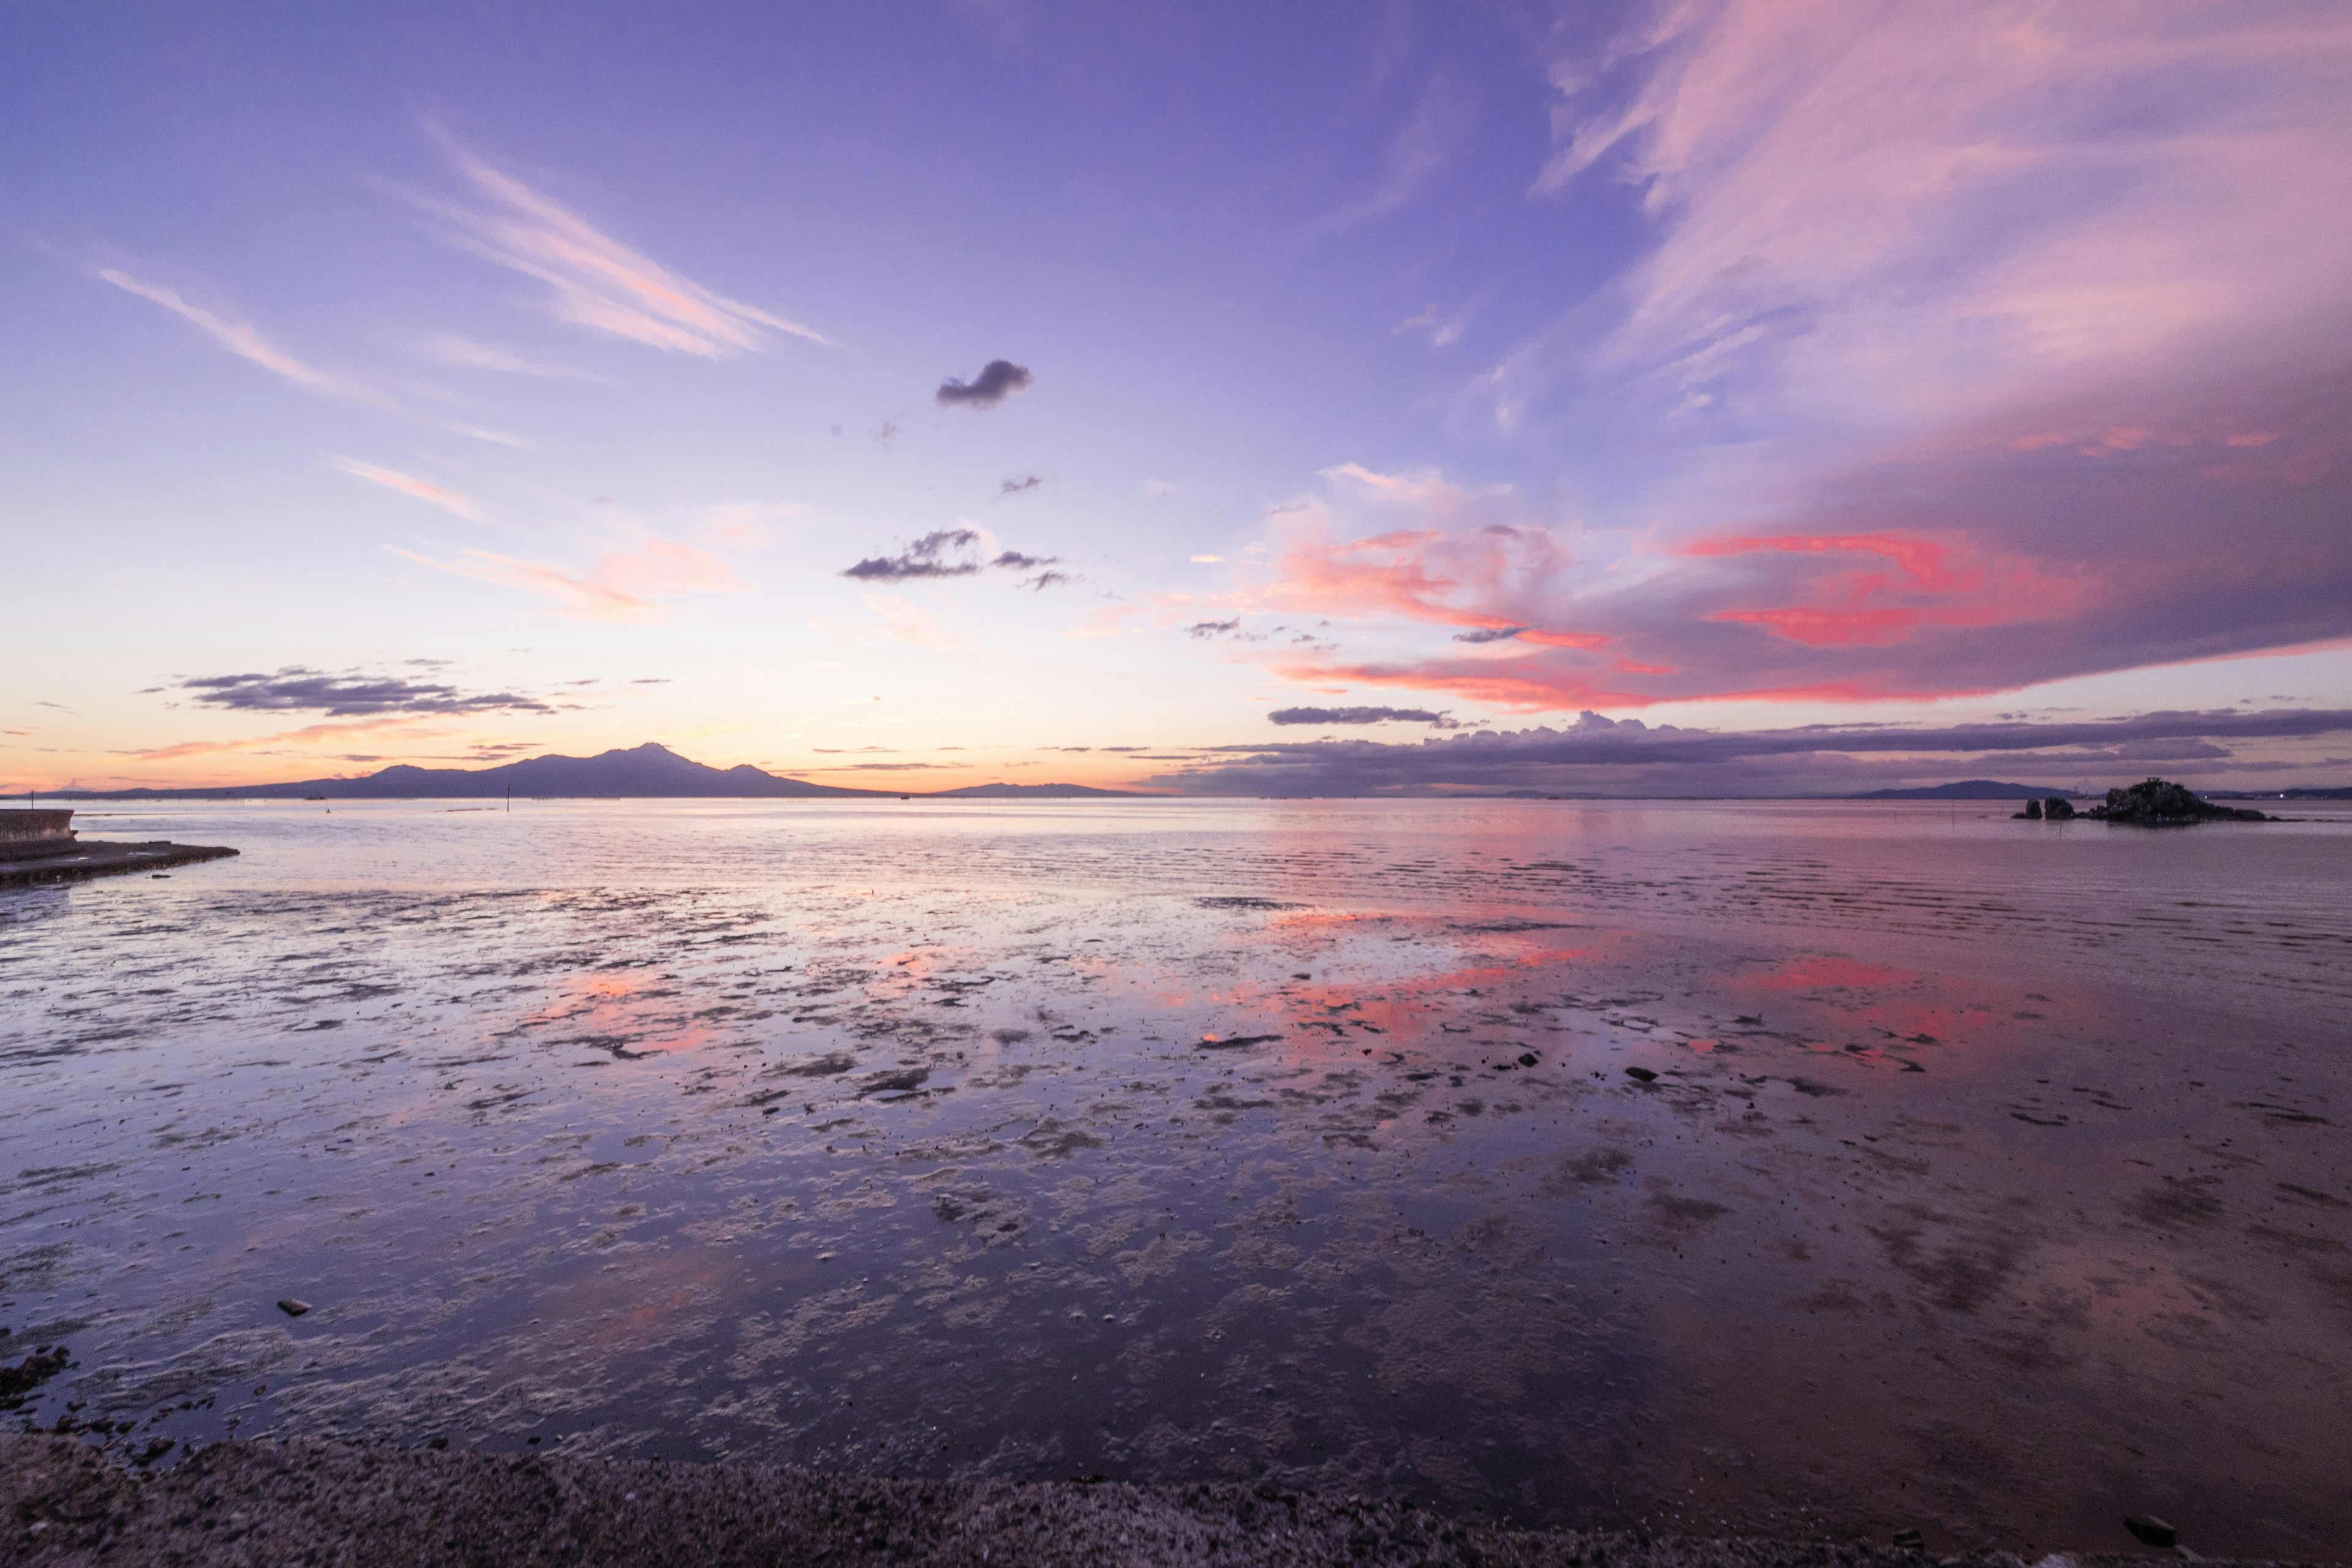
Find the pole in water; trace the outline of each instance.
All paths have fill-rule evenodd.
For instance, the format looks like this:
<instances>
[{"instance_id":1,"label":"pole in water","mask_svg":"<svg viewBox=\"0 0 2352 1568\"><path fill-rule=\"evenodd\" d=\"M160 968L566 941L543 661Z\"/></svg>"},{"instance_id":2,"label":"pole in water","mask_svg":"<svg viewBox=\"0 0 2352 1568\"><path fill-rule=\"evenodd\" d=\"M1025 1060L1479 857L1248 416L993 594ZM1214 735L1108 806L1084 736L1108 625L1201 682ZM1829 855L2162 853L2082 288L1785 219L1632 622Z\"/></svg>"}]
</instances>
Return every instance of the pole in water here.
<instances>
[{"instance_id":1,"label":"pole in water","mask_svg":"<svg viewBox=\"0 0 2352 1568\"><path fill-rule=\"evenodd\" d=\"M506 786L506 800L505 810L509 815L511 811L511 784Z\"/></svg>"}]
</instances>

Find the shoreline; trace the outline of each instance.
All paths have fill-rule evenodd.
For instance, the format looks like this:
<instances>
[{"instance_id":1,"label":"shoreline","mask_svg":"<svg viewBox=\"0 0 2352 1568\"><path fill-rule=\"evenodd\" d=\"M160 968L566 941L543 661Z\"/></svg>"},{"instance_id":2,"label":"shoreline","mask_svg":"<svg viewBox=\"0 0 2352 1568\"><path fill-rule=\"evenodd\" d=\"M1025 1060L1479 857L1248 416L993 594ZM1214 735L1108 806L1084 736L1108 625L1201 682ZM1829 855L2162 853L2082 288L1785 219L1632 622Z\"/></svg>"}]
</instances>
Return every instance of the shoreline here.
<instances>
[{"instance_id":1,"label":"shoreline","mask_svg":"<svg viewBox=\"0 0 2352 1568\"><path fill-rule=\"evenodd\" d=\"M1397 1503L1297 1494L1238 1483L1182 1487L1085 1481L1035 1482L887 1479L758 1466L493 1455L325 1443L230 1442L205 1447L171 1469L145 1475L118 1467L69 1436L0 1435L0 1523L16 1563L60 1565L99 1562L406 1563L428 1562L751 1564L830 1562L954 1564L1352 1565L1412 1564L1546 1568L2024 1568L2026 1559L2004 1550L1948 1551L1863 1541L1682 1537L1623 1531L1532 1531L1458 1520ZM2038 1563L2098 1568L2177 1555L2154 1552L2052 1553Z\"/></svg>"}]
</instances>

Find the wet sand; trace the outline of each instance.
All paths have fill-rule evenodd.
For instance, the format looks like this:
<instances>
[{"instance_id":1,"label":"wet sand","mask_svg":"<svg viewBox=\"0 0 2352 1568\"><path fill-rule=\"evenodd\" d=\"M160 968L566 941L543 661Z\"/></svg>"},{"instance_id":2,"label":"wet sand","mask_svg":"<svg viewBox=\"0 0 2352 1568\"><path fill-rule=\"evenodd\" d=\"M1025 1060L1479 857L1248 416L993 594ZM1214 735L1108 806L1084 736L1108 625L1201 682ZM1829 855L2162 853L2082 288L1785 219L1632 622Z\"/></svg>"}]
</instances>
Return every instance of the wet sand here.
<instances>
[{"instance_id":1,"label":"wet sand","mask_svg":"<svg viewBox=\"0 0 2352 1568\"><path fill-rule=\"evenodd\" d=\"M766 1564L840 1560L975 1568L981 1564L1314 1568L1333 1564L1433 1568L2025 1568L2009 1552L1942 1558L1883 1543L1679 1539L1616 1532L1528 1532L1364 1500L1303 1497L1267 1487L870 1480L770 1468L466 1455L311 1445L226 1444L149 1480L131 1477L67 1439L0 1436L0 1513L13 1561L46 1568L122 1561L243 1565L321 1559L344 1563ZM2128 1558L2058 1558L2057 1568L2103 1568Z\"/></svg>"},{"instance_id":2,"label":"wet sand","mask_svg":"<svg viewBox=\"0 0 2352 1568\"><path fill-rule=\"evenodd\" d=\"M20 1420L83 1433L125 1455L263 1432L501 1453L780 1463L838 1476L1234 1483L1430 1505L1454 1518L1791 1540L1920 1529L1930 1551L2134 1550L2123 1515L2161 1513L2206 1555L2338 1559L2352 1533L2342 1436L2352 1424L2352 1187L2342 1158L2348 978L2343 823L2252 853L2215 840L2157 851L2119 837L1917 812L1782 823L1532 806L1435 821L1363 812L1139 819L1114 807L877 825L876 816L780 814L748 852L744 816L637 832L636 861L594 862L595 821L527 828L594 874L565 886L499 864L471 887L374 870L364 836L289 873L307 840L176 880L18 896L7 948L0 1300L8 1359L63 1342L72 1363L30 1390ZM503 854L491 816L353 829Z\"/></svg>"}]
</instances>

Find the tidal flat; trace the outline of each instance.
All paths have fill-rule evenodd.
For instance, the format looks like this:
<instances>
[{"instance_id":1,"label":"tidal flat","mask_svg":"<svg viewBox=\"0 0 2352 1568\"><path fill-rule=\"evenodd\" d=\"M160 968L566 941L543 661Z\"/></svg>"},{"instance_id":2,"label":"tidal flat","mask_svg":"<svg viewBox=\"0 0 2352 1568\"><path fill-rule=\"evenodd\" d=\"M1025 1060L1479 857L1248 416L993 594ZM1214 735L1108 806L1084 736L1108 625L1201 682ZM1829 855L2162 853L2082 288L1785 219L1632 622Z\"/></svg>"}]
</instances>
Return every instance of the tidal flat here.
<instances>
[{"instance_id":1,"label":"tidal flat","mask_svg":"<svg viewBox=\"0 0 2352 1568\"><path fill-rule=\"evenodd\" d=\"M1422 802L856 803L211 805L83 814L91 832L236 844L241 857L151 879L0 893L0 1361L70 1352L12 1384L8 1419L168 1464L184 1444L269 1435L582 1456L730 1460L903 1478L1236 1482L1395 1500L1530 1525L1779 1535L1920 1529L1931 1548L2132 1550L2125 1513L2159 1513L2205 1555L2332 1559L2352 1542L2352 811L2295 807L2300 821L2162 831L2011 822L2005 804Z\"/></svg>"}]
</instances>

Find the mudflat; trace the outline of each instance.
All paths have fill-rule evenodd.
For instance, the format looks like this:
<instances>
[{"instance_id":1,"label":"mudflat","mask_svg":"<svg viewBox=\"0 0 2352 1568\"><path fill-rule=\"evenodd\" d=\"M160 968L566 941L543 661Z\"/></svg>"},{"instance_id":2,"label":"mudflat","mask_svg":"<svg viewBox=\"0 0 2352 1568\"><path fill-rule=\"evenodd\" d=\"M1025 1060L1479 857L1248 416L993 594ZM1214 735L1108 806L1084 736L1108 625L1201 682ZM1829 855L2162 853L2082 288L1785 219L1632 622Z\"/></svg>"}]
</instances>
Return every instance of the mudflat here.
<instances>
[{"instance_id":1,"label":"mudflat","mask_svg":"<svg viewBox=\"0 0 2352 1568\"><path fill-rule=\"evenodd\" d=\"M2125 1515L2161 1514L2203 1555L2336 1560L2352 1536L2341 1442L2352 1414L2352 1177L2336 1152L2347 1113L2352 816L2174 832L2009 822L2006 807L1128 802L548 807L512 816L417 806L191 812L247 852L190 876L12 893L5 917L0 1303L6 1358L47 1357L15 1394L18 1420L169 1468L191 1446L256 1435L446 1450L435 1462L722 1461L853 1483L987 1489L1080 1477L1425 1508L1455 1523L1794 1542L1918 1531L1929 1553L2136 1551Z\"/></svg>"}]
</instances>

